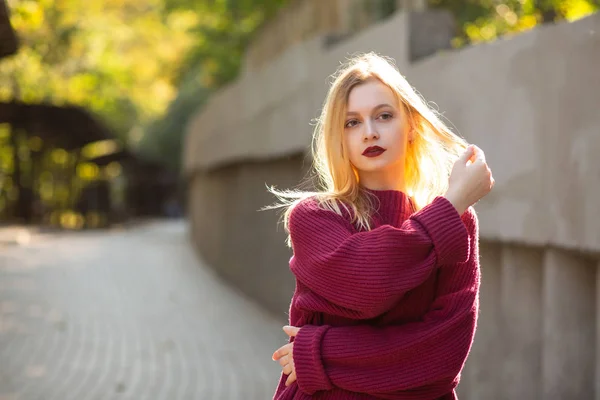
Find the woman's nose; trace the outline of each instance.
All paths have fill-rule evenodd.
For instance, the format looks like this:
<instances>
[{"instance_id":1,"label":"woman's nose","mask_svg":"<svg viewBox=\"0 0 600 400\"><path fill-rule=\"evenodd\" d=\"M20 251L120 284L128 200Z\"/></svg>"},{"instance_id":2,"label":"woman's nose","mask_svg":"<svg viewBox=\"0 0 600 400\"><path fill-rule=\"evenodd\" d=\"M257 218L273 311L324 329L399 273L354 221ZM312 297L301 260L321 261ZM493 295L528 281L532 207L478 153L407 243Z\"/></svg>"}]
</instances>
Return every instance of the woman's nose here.
<instances>
[{"instance_id":1,"label":"woman's nose","mask_svg":"<svg viewBox=\"0 0 600 400\"><path fill-rule=\"evenodd\" d=\"M367 121L365 124L365 129L363 135L363 139L364 141L377 138L379 136L374 123L373 121Z\"/></svg>"}]
</instances>

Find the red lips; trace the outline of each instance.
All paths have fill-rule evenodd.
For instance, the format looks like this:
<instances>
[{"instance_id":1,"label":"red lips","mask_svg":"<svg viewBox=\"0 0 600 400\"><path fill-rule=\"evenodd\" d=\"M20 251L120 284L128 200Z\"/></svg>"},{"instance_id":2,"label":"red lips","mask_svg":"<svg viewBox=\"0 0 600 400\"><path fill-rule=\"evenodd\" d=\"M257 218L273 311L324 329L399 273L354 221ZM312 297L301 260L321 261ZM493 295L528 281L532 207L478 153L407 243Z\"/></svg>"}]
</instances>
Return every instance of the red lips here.
<instances>
[{"instance_id":1,"label":"red lips","mask_svg":"<svg viewBox=\"0 0 600 400\"><path fill-rule=\"evenodd\" d=\"M369 157L374 157L378 156L387 150L378 146L372 146L370 147L369 147L363 151L362 155Z\"/></svg>"}]
</instances>

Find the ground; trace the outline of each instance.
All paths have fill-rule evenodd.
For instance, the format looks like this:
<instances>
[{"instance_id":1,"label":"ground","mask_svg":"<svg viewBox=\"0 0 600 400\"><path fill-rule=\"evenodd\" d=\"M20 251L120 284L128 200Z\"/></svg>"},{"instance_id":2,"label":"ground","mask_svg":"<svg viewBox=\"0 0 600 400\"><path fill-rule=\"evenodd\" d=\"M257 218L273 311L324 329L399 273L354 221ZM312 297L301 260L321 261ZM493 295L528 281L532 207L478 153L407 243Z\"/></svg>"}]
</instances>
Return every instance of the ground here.
<instances>
[{"instance_id":1,"label":"ground","mask_svg":"<svg viewBox=\"0 0 600 400\"><path fill-rule=\"evenodd\" d=\"M276 319L223 283L204 265L191 248L185 221L155 221L132 228L79 233L37 234L0 234L0 400L196 400L265 400L271 398L279 378L280 366L270 358L275 349L288 341L281 328L285 321Z\"/></svg>"}]
</instances>

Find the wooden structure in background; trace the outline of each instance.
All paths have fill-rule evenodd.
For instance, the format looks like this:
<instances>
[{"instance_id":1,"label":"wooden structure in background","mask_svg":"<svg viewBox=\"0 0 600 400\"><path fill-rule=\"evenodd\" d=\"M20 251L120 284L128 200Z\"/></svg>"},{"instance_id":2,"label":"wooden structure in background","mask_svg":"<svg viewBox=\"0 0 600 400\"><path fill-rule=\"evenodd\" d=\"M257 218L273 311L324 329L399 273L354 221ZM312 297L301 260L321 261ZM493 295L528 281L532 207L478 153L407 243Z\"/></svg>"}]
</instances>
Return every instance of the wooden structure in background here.
<instances>
[{"instance_id":1,"label":"wooden structure in background","mask_svg":"<svg viewBox=\"0 0 600 400\"><path fill-rule=\"evenodd\" d=\"M75 106L59 106L47 104L28 104L16 102L0 103L0 123L9 123L13 129L25 131L28 136L37 136L44 142L45 146L61 148L68 150L78 149L92 142L114 138L107 127L85 109Z\"/></svg>"},{"instance_id":2,"label":"wooden structure in background","mask_svg":"<svg viewBox=\"0 0 600 400\"><path fill-rule=\"evenodd\" d=\"M11 203L8 218L27 223L45 223L52 212L70 210L84 216L89 215L101 216L101 222L91 224L95 226L105 226L115 222L121 222L132 217L165 215L177 192L177 175L169 171L162 165L143 160L125 149L90 159L82 156L82 148L93 143L116 139L110 130L98 119L85 109L75 106L59 106L47 104L10 103L0 103L0 124L10 124L10 137L14 163L11 177L12 185L16 187L16 198ZM40 174L45 171L44 162L46 153L60 148L70 154L69 161L60 168L50 171L53 175L53 181L69 186L69 204L49 208L40 197ZM98 167L99 178L92 181L82 182L76 170L84 163L92 163ZM106 177L104 171L112 162L123 175L116 181ZM28 149L27 161L28 169L23 169L23 147ZM114 182L122 195L118 201L114 200ZM30 145L32 140L40 144L38 147Z\"/></svg>"},{"instance_id":3,"label":"wooden structure in background","mask_svg":"<svg viewBox=\"0 0 600 400\"><path fill-rule=\"evenodd\" d=\"M129 151L122 150L91 159L84 158L81 151L85 146L97 142L116 139L108 127L84 108L70 105L60 106L49 104L27 104L15 101L0 103L0 124L8 124L10 128L10 147L12 151L13 167L9 177L13 195L8 204L8 208L0 218L27 223L43 223L55 211L62 212L67 209L82 215L103 215L101 226L139 216L180 215L180 208L177 194L178 176L160 164L142 160ZM15 53L18 47L18 42L10 21L6 0L0 0L0 59ZM52 173L52 185L60 184L69 188L68 204L49 206L42 198L40 187L41 173ZM49 153L57 149L63 149L69 162L48 172L46 160ZM100 179L83 182L78 177L78 168L84 163L96 164ZM103 174L111 162L123 175L115 181ZM115 185L122 194L118 202L114 200ZM3 189L0 184L0 196Z\"/></svg>"},{"instance_id":4,"label":"wooden structure in background","mask_svg":"<svg viewBox=\"0 0 600 400\"><path fill-rule=\"evenodd\" d=\"M121 150L116 152L89 160L100 167L105 167L112 163L118 163L123 169L123 173L127 181L127 185L124 195L126 210L122 210L130 217L156 216L161 215L172 216L181 214L180 201L178 194L178 175L161 164L139 158L129 150ZM114 206L110 206L106 209L114 209Z\"/></svg>"},{"instance_id":5,"label":"wooden structure in background","mask_svg":"<svg viewBox=\"0 0 600 400\"><path fill-rule=\"evenodd\" d=\"M42 205L35 193L36 179L42 171L42 161L44 152L59 148L69 152L74 152L79 156L79 150L86 145L94 142L113 138L108 129L88 112L82 108L73 106L62 107L48 104L26 104L18 102L0 103L0 123L10 125L10 137L14 163L12 175L12 184L17 187L16 198L12 203L11 217L26 223L38 222L43 212ZM25 142L37 137L41 144L39 148L30 149L29 155L31 167L29 171L23 171L21 148ZM59 174L62 181L66 181L70 183L72 197L76 197L75 181L77 161Z\"/></svg>"}]
</instances>

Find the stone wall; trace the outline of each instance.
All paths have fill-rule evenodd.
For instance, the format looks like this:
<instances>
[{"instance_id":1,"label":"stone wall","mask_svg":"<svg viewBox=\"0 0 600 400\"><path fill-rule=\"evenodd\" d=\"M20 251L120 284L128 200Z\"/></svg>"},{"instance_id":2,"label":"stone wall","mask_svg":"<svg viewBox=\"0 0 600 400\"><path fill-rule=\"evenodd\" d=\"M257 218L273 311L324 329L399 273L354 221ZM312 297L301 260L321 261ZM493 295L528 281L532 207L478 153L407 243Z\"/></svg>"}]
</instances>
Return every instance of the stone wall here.
<instances>
[{"instance_id":1,"label":"stone wall","mask_svg":"<svg viewBox=\"0 0 600 400\"><path fill-rule=\"evenodd\" d=\"M263 305L283 318L290 296L294 289L294 283L290 276L288 262L292 252L284 245L285 237L280 211L258 211L267 205L273 204L276 200L267 192L265 184L274 185L280 188L294 187L306 174L309 165L303 161L303 155L299 155L284 157L272 161L236 164L208 172L198 172L190 182L189 193L189 216L192 229L191 235L200 255L208 265L214 266L219 274Z\"/></svg>"}]
</instances>

